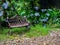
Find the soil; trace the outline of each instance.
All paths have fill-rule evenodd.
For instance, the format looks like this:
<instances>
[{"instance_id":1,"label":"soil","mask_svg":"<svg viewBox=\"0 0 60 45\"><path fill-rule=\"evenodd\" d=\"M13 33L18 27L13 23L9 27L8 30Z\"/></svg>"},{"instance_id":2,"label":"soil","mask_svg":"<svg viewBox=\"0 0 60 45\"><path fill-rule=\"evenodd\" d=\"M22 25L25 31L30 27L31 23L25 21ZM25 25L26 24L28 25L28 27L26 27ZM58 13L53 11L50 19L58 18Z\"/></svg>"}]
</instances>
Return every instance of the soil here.
<instances>
[{"instance_id":1,"label":"soil","mask_svg":"<svg viewBox=\"0 0 60 45\"><path fill-rule=\"evenodd\" d=\"M14 37L16 38L12 40L8 40L0 42L0 45L60 45L60 29L53 31L49 31L49 34L45 36L35 37L29 38L21 37L23 38L16 37Z\"/></svg>"}]
</instances>

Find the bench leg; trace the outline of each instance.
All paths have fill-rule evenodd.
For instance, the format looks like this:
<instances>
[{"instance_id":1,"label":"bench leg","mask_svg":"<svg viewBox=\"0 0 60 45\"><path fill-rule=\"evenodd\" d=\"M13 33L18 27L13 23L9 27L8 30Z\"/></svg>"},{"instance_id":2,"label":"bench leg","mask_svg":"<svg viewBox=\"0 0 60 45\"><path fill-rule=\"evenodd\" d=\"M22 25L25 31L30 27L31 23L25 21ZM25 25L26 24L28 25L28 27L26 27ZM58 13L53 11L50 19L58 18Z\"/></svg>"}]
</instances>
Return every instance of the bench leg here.
<instances>
[{"instance_id":1,"label":"bench leg","mask_svg":"<svg viewBox=\"0 0 60 45\"><path fill-rule=\"evenodd\" d=\"M0 21L0 30L4 31L3 30L3 28Z\"/></svg>"},{"instance_id":2,"label":"bench leg","mask_svg":"<svg viewBox=\"0 0 60 45\"><path fill-rule=\"evenodd\" d=\"M25 26L29 31L30 29L30 25L26 26Z\"/></svg>"},{"instance_id":3,"label":"bench leg","mask_svg":"<svg viewBox=\"0 0 60 45\"><path fill-rule=\"evenodd\" d=\"M8 34L11 35L12 35L11 30L11 28L9 28Z\"/></svg>"}]
</instances>

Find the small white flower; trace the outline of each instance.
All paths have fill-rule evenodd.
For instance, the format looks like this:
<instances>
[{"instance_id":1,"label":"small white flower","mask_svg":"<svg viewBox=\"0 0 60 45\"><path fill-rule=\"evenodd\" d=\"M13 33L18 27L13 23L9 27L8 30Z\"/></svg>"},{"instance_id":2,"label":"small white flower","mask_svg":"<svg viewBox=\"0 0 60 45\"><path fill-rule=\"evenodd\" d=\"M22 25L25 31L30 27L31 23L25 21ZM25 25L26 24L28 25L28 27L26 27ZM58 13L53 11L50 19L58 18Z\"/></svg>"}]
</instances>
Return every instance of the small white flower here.
<instances>
[{"instance_id":1,"label":"small white flower","mask_svg":"<svg viewBox=\"0 0 60 45\"><path fill-rule=\"evenodd\" d=\"M47 19L42 19L41 21L43 22L47 22Z\"/></svg>"},{"instance_id":2,"label":"small white flower","mask_svg":"<svg viewBox=\"0 0 60 45\"><path fill-rule=\"evenodd\" d=\"M45 14L48 16L50 16L50 14L48 13Z\"/></svg>"},{"instance_id":3,"label":"small white flower","mask_svg":"<svg viewBox=\"0 0 60 45\"><path fill-rule=\"evenodd\" d=\"M0 16L4 15L3 14L3 11L0 11Z\"/></svg>"},{"instance_id":4,"label":"small white flower","mask_svg":"<svg viewBox=\"0 0 60 45\"><path fill-rule=\"evenodd\" d=\"M29 15L31 16L35 15L33 14Z\"/></svg>"},{"instance_id":5,"label":"small white flower","mask_svg":"<svg viewBox=\"0 0 60 45\"><path fill-rule=\"evenodd\" d=\"M23 17L26 18L26 16Z\"/></svg>"},{"instance_id":6,"label":"small white flower","mask_svg":"<svg viewBox=\"0 0 60 45\"><path fill-rule=\"evenodd\" d=\"M42 12L45 12L47 10L45 9L41 9Z\"/></svg>"},{"instance_id":7,"label":"small white flower","mask_svg":"<svg viewBox=\"0 0 60 45\"><path fill-rule=\"evenodd\" d=\"M48 20L48 17L45 19Z\"/></svg>"},{"instance_id":8,"label":"small white flower","mask_svg":"<svg viewBox=\"0 0 60 45\"><path fill-rule=\"evenodd\" d=\"M8 8L8 4L10 3L6 2L4 3L2 4L4 5L2 5L4 9L7 9Z\"/></svg>"},{"instance_id":9,"label":"small white flower","mask_svg":"<svg viewBox=\"0 0 60 45\"><path fill-rule=\"evenodd\" d=\"M35 16L39 16L41 15L37 12L36 11Z\"/></svg>"},{"instance_id":10,"label":"small white flower","mask_svg":"<svg viewBox=\"0 0 60 45\"><path fill-rule=\"evenodd\" d=\"M40 8L37 6L33 8L37 9L35 10L38 10Z\"/></svg>"},{"instance_id":11,"label":"small white flower","mask_svg":"<svg viewBox=\"0 0 60 45\"><path fill-rule=\"evenodd\" d=\"M52 9L47 9L50 11L52 11Z\"/></svg>"}]
</instances>

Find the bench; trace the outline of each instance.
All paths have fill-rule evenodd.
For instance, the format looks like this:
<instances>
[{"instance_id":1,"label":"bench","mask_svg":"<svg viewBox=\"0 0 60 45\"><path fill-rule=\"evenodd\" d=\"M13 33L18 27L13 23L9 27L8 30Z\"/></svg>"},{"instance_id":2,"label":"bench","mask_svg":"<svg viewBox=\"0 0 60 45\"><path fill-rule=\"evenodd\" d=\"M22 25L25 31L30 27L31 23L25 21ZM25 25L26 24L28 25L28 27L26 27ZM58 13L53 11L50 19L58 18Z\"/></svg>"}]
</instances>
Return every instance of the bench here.
<instances>
[{"instance_id":1,"label":"bench","mask_svg":"<svg viewBox=\"0 0 60 45\"><path fill-rule=\"evenodd\" d=\"M11 36L12 34L10 29L16 27L26 27L29 31L30 27L30 24L25 17L21 17L17 15L14 16L10 18L7 18L6 21L8 24L9 30L8 32Z\"/></svg>"},{"instance_id":2,"label":"bench","mask_svg":"<svg viewBox=\"0 0 60 45\"><path fill-rule=\"evenodd\" d=\"M21 17L17 15L14 16L10 18L7 18L7 22L9 27L11 28L18 27L29 27L30 24L25 17Z\"/></svg>"}]
</instances>

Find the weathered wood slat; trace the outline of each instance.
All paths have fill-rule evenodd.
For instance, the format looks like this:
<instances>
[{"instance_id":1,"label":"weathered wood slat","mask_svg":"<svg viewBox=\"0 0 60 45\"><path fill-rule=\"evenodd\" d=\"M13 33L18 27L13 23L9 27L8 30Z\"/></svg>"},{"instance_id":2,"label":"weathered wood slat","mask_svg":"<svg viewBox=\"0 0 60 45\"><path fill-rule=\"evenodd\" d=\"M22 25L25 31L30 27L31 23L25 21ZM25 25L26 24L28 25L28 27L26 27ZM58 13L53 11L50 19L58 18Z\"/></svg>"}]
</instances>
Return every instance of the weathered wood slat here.
<instances>
[{"instance_id":1,"label":"weathered wood slat","mask_svg":"<svg viewBox=\"0 0 60 45\"><path fill-rule=\"evenodd\" d=\"M26 23L24 24L20 25L22 24L10 25L11 28L16 27L22 27L30 25Z\"/></svg>"}]
</instances>

